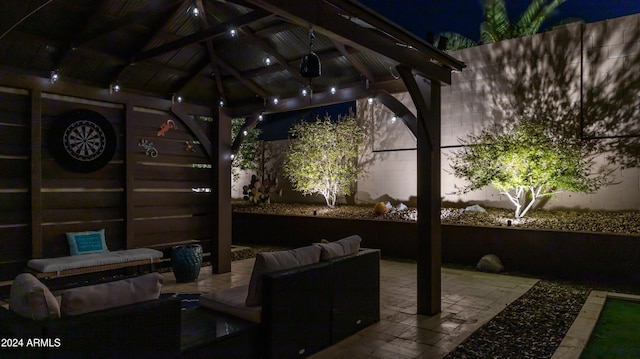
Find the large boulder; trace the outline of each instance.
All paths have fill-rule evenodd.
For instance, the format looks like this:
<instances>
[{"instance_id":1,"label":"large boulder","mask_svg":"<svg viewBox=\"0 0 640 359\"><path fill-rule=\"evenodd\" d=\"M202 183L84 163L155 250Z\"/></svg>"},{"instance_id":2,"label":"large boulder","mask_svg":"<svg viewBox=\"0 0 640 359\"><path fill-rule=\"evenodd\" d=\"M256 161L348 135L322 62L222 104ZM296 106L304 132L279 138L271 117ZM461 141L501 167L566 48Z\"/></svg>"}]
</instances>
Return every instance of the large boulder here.
<instances>
[{"instance_id":1,"label":"large boulder","mask_svg":"<svg viewBox=\"0 0 640 359\"><path fill-rule=\"evenodd\" d=\"M504 271L504 267L499 257L493 254L487 254L481 258L477 264L476 268L481 271L485 272L494 273L499 273Z\"/></svg>"}]
</instances>

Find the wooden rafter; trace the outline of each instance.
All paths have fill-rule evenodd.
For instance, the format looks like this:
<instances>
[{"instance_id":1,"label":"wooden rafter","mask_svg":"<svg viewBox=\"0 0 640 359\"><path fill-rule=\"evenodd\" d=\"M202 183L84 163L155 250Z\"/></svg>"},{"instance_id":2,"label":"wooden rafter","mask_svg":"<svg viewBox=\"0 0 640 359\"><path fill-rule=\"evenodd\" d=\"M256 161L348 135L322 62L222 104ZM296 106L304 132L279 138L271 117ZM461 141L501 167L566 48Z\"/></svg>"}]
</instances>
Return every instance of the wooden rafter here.
<instances>
[{"instance_id":1,"label":"wooden rafter","mask_svg":"<svg viewBox=\"0 0 640 359\"><path fill-rule=\"evenodd\" d=\"M234 26L238 28L266 18L273 15L269 13L261 10L255 10L251 12L237 17L227 22L219 24L204 31L184 37L179 39L142 52L134 56L132 60L133 63L140 62L153 57L159 56L166 53L177 50L186 46L197 43L219 36L226 36L228 30L230 26Z\"/></svg>"},{"instance_id":2,"label":"wooden rafter","mask_svg":"<svg viewBox=\"0 0 640 359\"><path fill-rule=\"evenodd\" d=\"M214 48L212 39L208 38L205 42L207 52L211 69L216 76L215 77L216 86L218 91L218 96L220 97L220 101L225 98L224 88L222 82L219 69L217 63L218 56L217 55ZM196 3L199 9L202 9L203 14L200 18L201 24L204 31L208 30L210 27L207 18L207 12L202 1L203 0L197 0ZM192 76L190 79L194 78Z\"/></svg>"},{"instance_id":3,"label":"wooden rafter","mask_svg":"<svg viewBox=\"0 0 640 359\"><path fill-rule=\"evenodd\" d=\"M328 0L327 2L334 6L346 11L349 15L357 17L380 31L389 35L408 46L410 46L414 49L423 53L428 53L430 57L439 62L448 64L451 69L460 70L466 66L463 63L444 53L436 49L433 45L419 39L414 35L405 31L401 31L395 26L390 25L389 22L380 15L367 10L360 4L345 0Z\"/></svg>"},{"instance_id":4,"label":"wooden rafter","mask_svg":"<svg viewBox=\"0 0 640 359\"><path fill-rule=\"evenodd\" d=\"M279 64L274 64L269 66L242 72L242 76L248 78L252 78L271 74L276 73L287 70L294 73L299 74L299 70L292 65L296 64L300 59L295 59L295 60L286 62L286 65ZM341 52L334 50L329 50L321 52L316 52L321 61L321 62L328 61L332 60L341 56L343 56ZM306 84L307 80L301 82Z\"/></svg>"},{"instance_id":5,"label":"wooden rafter","mask_svg":"<svg viewBox=\"0 0 640 359\"><path fill-rule=\"evenodd\" d=\"M214 75L219 73L217 66L214 68L212 68L213 64L208 58L201 62L198 66L194 66L194 70L191 71L183 76L181 81L178 81L178 85L176 85L173 91L174 94L179 94L183 92L185 88L187 88L191 82L195 81L200 75L203 71L208 69L209 73L213 71ZM217 96L223 96L222 87L222 81L218 76L214 76L218 90ZM210 73L206 78L211 78Z\"/></svg>"},{"instance_id":6,"label":"wooden rafter","mask_svg":"<svg viewBox=\"0 0 640 359\"><path fill-rule=\"evenodd\" d=\"M424 74L428 77L447 84L451 84L451 69L433 62L434 56L440 56L438 50L417 51L412 45L416 40L409 43L400 43L392 37L384 36L380 33L361 26L341 15L336 8L323 1L317 0L302 2L290 2L284 7L265 0L245 0L255 7L285 18L298 25L306 27L310 25L314 26L314 31L334 40L362 51L375 53L411 67L418 72ZM451 63L460 69L465 66L453 59Z\"/></svg>"},{"instance_id":7,"label":"wooden rafter","mask_svg":"<svg viewBox=\"0 0 640 359\"><path fill-rule=\"evenodd\" d=\"M119 17L107 22L95 29L89 32L81 32L72 43L73 47L79 47L97 38L99 38L125 27L129 28L139 26L140 19L144 17L147 11L141 11L139 12L132 12L123 17ZM176 0L170 3L169 3L158 9L161 12L169 12L173 14L184 0ZM100 13L99 9L96 9L95 14L92 18L97 18ZM88 23L95 22L91 19Z\"/></svg>"},{"instance_id":8,"label":"wooden rafter","mask_svg":"<svg viewBox=\"0 0 640 359\"><path fill-rule=\"evenodd\" d=\"M164 21L162 21L162 24L157 28L155 32L148 37L144 45L140 48L146 48L154 39L158 37L160 32L167 27L167 26L171 21L171 19L175 17L177 13L182 8L179 6L174 10L170 10L165 13ZM131 60L130 62L120 67L120 69L114 78L112 78L110 82L118 81L118 79L128 66L132 64ZM183 0L183 4L188 2L190 0Z\"/></svg>"},{"instance_id":9,"label":"wooden rafter","mask_svg":"<svg viewBox=\"0 0 640 359\"><path fill-rule=\"evenodd\" d=\"M234 77L248 88L261 97L265 98L269 97L265 90L260 87L245 77L237 70L235 68L219 58L216 58L216 63L226 71L230 73Z\"/></svg>"},{"instance_id":10,"label":"wooden rafter","mask_svg":"<svg viewBox=\"0 0 640 359\"><path fill-rule=\"evenodd\" d=\"M254 35L254 33L249 29L243 29L243 33L249 38L249 40L261 47L269 56L273 58L281 65L292 74L294 78L303 84L307 84L308 80L301 76L297 70L284 57L278 53L276 49L269 45L262 39Z\"/></svg>"},{"instance_id":11,"label":"wooden rafter","mask_svg":"<svg viewBox=\"0 0 640 359\"><path fill-rule=\"evenodd\" d=\"M53 64L53 68L56 69L60 67L69 53L69 52L74 50L77 47L76 42L79 37L84 33L88 25L94 22L100 12L100 8L104 7L104 1L97 1L93 3L92 16L88 16L78 20L75 24L76 30L76 39L72 41L67 41L63 43L61 47L59 47L55 57L52 62Z\"/></svg>"},{"instance_id":12,"label":"wooden rafter","mask_svg":"<svg viewBox=\"0 0 640 359\"><path fill-rule=\"evenodd\" d=\"M255 36L262 38L274 35L283 32L288 31L293 29L297 26L288 22L283 21L275 25L270 26L256 31L254 33Z\"/></svg>"},{"instance_id":13,"label":"wooden rafter","mask_svg":"<svg viewBox=\"0 0 640 359\"><path fill-rule=\"evenodd\" d=\"M347 50L344 44L338 42L332 39L332 42L336 48L349 62L355 69L371 83L373 84L375 81L374 75L364 66L362 64L352 53Z\"/></svg>"}]
</instances>

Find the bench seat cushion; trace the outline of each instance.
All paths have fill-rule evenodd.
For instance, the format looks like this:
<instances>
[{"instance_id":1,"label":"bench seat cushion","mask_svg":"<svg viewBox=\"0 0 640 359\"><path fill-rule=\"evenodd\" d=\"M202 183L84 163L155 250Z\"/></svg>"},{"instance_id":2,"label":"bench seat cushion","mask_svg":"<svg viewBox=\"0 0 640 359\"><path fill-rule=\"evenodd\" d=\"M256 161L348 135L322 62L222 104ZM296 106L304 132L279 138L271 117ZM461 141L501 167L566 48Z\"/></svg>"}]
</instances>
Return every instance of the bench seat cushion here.
<instances>
[{"instance_id":1,"label":"bench seat cushion","mask_svg":"<svg viewBox=\"0 0 640 359\"><path fill-rule=\"evenodd\" d=\"M97 266L123 263L141 260L149 260L150 263L163 257L163 252L148 248L137 248L133 249L89 254L52 258L34 259L29 260L27 264L29 268L42 273L48 273Z\"/></svg>"},{"instance_id":2,"label":"bench seat cushion","mask_svg":"<svg viewBox=\"0 0 640 359\"><path fill-rule=\"evenodd\" d=\"M248 285L244 285L201 295L199 300L200 306L250 321L256 323L260 323L262 307L260 306L246 306L246 298L248 293L249 287Z\"/></svg>"}]
</instances>

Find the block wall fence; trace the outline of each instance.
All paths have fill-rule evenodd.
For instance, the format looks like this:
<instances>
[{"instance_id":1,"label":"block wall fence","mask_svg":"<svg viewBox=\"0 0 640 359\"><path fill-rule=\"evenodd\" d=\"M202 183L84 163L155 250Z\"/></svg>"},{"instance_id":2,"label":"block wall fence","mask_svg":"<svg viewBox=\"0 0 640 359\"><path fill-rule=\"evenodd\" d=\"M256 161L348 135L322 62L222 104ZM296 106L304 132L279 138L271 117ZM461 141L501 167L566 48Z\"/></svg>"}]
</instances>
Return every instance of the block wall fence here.
<instances>
[{"instance_id":1,"label":"block wall fence","mask_svg":"<svg viewBox=\"0 0 640 359\"><path fill-rule=\"evenodd\" d=\"M564 192L543 204L545 209L640 210L640 169L638 165L640 142L640 14L588 24L577 23L566 25L545 33L451 52L452 56L466 63L467 67L460 73L452 73L452 86L442 86L442 200L445 205L481 204L487 206L512 208L507 198L491 187L461 195L455 194L455 185L464 183L450 174L448 156L460 148L459 139L493 126L506 128L521 114L529 114L546 119L548 125L569 135L582 134L583 141L615 141L620 151L600 154L595 159L595 169L606 168L613 170L613 184L594 193L586 194ZM393 119L394 114L377 102L371 105L363 100L357 102L357 115L366 128L367 140L360 159L365 172L359 177L354 199L356 203L371 203L382 201L412 205L416 204L416 140L403 123ZM322 198L315 196L301 196L290 190L285 178L279 177L284 196L273 198L279 202L323 202ZM242 185L248 183L250 174L245 174L234 184L232 198L242 198ZM393 95L415 114L415 107L407 92ZM272 143L284 153L288 142ZM624 162L624 158L634 159L635 163Z\"/></svg>"}]
</instances>

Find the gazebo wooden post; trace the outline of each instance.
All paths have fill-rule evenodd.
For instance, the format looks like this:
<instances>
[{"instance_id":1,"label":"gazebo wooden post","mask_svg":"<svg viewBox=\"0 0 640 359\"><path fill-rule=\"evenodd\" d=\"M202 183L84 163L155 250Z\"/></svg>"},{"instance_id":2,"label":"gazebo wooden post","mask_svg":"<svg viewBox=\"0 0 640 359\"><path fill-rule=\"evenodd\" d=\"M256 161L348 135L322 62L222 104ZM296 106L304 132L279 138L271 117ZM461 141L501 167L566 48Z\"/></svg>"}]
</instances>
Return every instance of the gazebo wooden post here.
<instances>
[{"instance_id":1,"label":"gazebo wooden post","mask_svg":"<svg viewBox=\"0 0 640 359\"><path fill-rule=\"evenodd\" d=\"M208 136L190 115L180 106L171 106L171 112L181 120L203 146L212 163L211 184L211 207L217 209L213 215L211 224L214 236L210 248L212 269L213 273L226 273L231 271L231 243L232 233L231 182L231 118L225 108L219 108L213 112L213 122L210 136Z\"/></svg>"},{"instance_id":2,"label":"gazebo wooden post","mask_svg":"<svg viewBox=\"0 0 640 359\"><path fill-rule=\"evenodd\" d=\"M440 146L441 118L440 104L441 100L441 85L438 81L429 80L419 75L414 75L410 67L398 66L398 70L416 107L418 116L417 133L417 199L418 217L417 226L418 246L417 269L417 313L424 315L435 315L441 311L441 226L440 222L441 192L441 150Z\"/></svg>"},{"instance_id":3,"label":"gazebo wooden post","mask_svg":"<svg viewBox=\"0 0 640 359\"><path fill-rule=\"evenodd\" d=\"M218 111L214 111L214 117L212 129L212 154L211 158L212 168L212 183L211 187L212 195L212 205L216 210L213 216L212 226L215 235L211 248L211 255L212 269L213 273L226 273L231 271L231 250L232 228L231 187L231 118L223 108L219 108Z\"/></svg>"}]
</instances>

